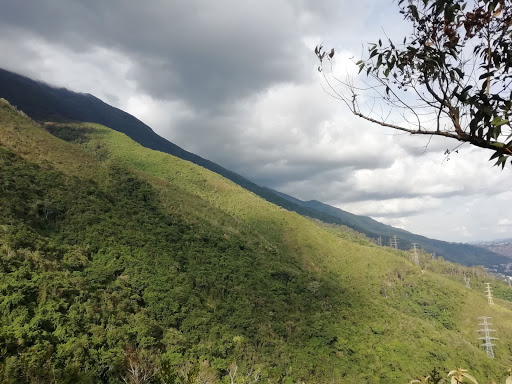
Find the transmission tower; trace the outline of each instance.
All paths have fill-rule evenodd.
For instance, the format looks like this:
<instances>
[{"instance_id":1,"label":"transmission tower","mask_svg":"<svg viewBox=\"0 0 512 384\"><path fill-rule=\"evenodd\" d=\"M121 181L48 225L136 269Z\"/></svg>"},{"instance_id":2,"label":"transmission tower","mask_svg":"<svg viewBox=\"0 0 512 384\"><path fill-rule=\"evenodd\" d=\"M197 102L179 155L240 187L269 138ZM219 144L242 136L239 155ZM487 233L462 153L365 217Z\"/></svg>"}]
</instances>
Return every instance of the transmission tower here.
<instances>
[{"instance_id":1,"label":"transmission tower","mask_svg":"<svg viewBox=\"0 0 512 384\"><path fill-rule=\"evenodd\" d=\"M376 240L376 243L378 246L382 246L382 237L379 236Z\"/></svg>"},{"instance_id":2,"label":"transmission tower","mask_svg":"<svg viewBox=\"0 0 512 384\"><path fill-rule=\"evenodd\" d=\"M390 247L393 248L398 249L398 238L395 234L391 239L390 237L389 244L390 242Z\"/></svg>"},{"instance_id":3,"label":"transmission tower","mask_svg":"<svg viewBox=\"0 0 512 384\"><path fill-rule=\"evenodd\" d=\"M466 288L472 288L470 287L470 283L471 277L470 276L466 276L465 274L464 279Z\"/></svg>"},{"instance_id":4,"label":"transmission tower","mask_svg":"<svg viewBox=\"0 0 512 384\"><path fill-rule=\"evenodd\" d=\"M417 252L417 243L413 243L413 252L412 261L415 265L419 265L419 260Z\"/></svg>"},{"instance_id":5,"label":"transmission tower","mask_svg":"<svg viewBox=\"0 0 512 384\"><path fill-rule=\"evenodd\" d=\"M489 306L490 305L494 305L493 299L492 292L490 285L490 283L485 283L486 287L486 292Z\"/></svg>"},{"instance_id":6,"label":"transmission tower","mask_svg":"<svg viewBox=\"0 0 512 384\"><path fill-rule=\"evenodd\" d=\"M492 337L490 336L490 332L495 332L495 330L488 328L490 327L488 326L493 325L486 320L491 319L491 317L480 317L477 319L482 319L482 323L478 324L484 327L482 328L484 329L479 329L478 332L483 332L484 336L477 339L484 340L484 343L480 346L484 346L487 354L490 358L495 358L494 354L493 347L496 344L492 344L492 340L496 340L497 338L496 337Z\"/></svg>"}]
</instances>

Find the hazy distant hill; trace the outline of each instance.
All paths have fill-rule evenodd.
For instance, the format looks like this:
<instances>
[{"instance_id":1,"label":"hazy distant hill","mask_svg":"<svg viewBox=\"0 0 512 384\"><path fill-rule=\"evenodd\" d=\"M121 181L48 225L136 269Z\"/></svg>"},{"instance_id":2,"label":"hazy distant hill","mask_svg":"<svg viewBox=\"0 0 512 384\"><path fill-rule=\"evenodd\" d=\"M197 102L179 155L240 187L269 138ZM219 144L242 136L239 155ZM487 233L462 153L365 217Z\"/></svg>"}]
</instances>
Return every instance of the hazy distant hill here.
<instances>
[{"instance_id":1,"label":"hazy distant hill","mask_svg":"<svg viewBox=\"0 0 512 384\"><path fill-rule=\"evenodd\" d=\"M383 245L389 245L389 239L394 235L398 235L400 243L399 249L408 249L412 248L412 243L416 243L430 253L434 253L437 256L442 256L449 260L466 265L484 265L490 267L496 265L498 270L503 271L501 264L505 264L511 262L501 254L499 256L495 250L487 247L476 247L472 245L460 243L453 243L432 239L381 223L369 217L356 215L320 202L315 200L307 201L302 201L298 199L276 191L282 197L302 206L322 212L332 217L336 217L342 224L361 232L374 239L381 237ZM487 252L481 252L484 248Z\"/></svg>"},{"instance_id":2,"label":"hazy distant hill","mask_svg":"<svg viewBox=\"0 0 512 384\"><path fill-rule=\"evenodd\" d=\"M109 105L89 94L78 93L62 88L56 88L14 73L0 69L0 96L6 99L33 119L41 121L73 121L92 122L104 125L125 134L143 146L170 154L191 162L221 175L261 197L288 210L329 223L345 225L374 238L383 237L383 245L387 244L389 237L398 235L400 249L410 249L412 243L416 242L427 251L450 260L467 265L483 265L490 268L508 262L504 257L485 249L463 244L451 243L430 239L380 223L368 217L354 215L317 201L304 202L253 183L247 179L219 165L183 149L156 134L150 127L124 111Z\"/></svg>"},{"instance_id":3,"label":"hazy distant hill","mask_svg":"<svg viewBox=\"0 0 512 384\"><path fill-rule=\"evenodd\" d=\"M491 241L473 243L471 244L479 247L484 248L493 252L499 254L512 258L512 238L508 238L504 239L500 239Z\"/></svg>"}]
</instances>

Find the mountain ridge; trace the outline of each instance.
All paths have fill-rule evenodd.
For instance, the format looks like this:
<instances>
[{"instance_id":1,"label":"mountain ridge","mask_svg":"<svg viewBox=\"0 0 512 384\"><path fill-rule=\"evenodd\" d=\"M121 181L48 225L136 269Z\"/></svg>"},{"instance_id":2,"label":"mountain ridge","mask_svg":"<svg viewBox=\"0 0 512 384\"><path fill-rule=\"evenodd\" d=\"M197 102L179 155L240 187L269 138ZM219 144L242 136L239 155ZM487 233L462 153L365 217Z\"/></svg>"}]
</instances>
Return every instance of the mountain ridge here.
<instances>
[{"instance_id":1,"label":"mountain ridge","mask_svg":"<svg viewBox=\"0 0 512 384\"><path fill-rule=\"evenodd\" d=\"M121 110L111 106L90 94L73 92L63 88L57 88L2 69L0 69L0 96L8 100L32 118L41 121L86 121L101 124L123 133L145 147L167 153L201 166L219 174L272 203L305 216L315 218L327 223L346 225L373 238L397 235L401 237L409 232L380 223L368 217L355 215L316 201L304 202L268 188L257 185L244 177L217 164L185 150L158 135L148 126L136 118ZM504 257L488 250L467 245L460 246L456 244L433 240L419 235L407 236L401 239L400 249L409 249L413 241L417 242L429 252L433 252L450 260L471 265L484 265L502 272L501 264L508 262ZM464 260L463 254L468 254L469 259Z\"/></svg>"},{"instance_id":2,"label":"mountain ridge","mask_svg":"<svg viewBox=\"0 0 512 384\"><path fill-rule=\"evenodd\" d=\"M491 251L505 256L511 258L512 263L512 238L503 238L501 239L497 239L490 241L486 241L471 243L474 245Z\"/></svg>"},{"instance_id":3,"label":"mountain ridge","mask_svg":"<svg viewBox=\"0 0 512 384\"><path fill-rule=\"evenodd\" d=\"M374 239L380 237L383 245L386 245L386 241L394 235L399 235L401 243L400 249L411 249L413 243L417 243L428 252L443 257L448 253L447 260L466 265L481 265L480 255L482 254L478 248L469 244L449 242L428 238L424 236L415 234L404 229L396 228L386 224L381 223L369 217L356 215L316 200L303 201L280 192L274 191L282 197L302 206L322 212L332 217L338 218L342 224L354 229ZM506 259L506 255L500 255L500 257L496 257L496 253L488 248L479 247L490 252L484 254L491 258L492 256L494 265L486 264L487 267L491 267L496 271L505 272L506 266L510 261Z\"/></svg>"}]
</instances>

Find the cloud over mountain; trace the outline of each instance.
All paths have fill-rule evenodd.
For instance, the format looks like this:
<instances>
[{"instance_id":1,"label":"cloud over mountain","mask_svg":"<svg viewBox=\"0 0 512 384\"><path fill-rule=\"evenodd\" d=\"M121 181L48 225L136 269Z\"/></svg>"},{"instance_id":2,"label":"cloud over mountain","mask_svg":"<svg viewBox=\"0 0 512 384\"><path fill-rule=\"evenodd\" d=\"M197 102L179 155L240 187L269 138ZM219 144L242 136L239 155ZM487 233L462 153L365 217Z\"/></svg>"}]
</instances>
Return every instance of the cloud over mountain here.
<instances>
[{"instance_id":1,"label":"cloud over mountain","mask_svg":"<svg viewBox=\"0 0 512 384\"><path fill-rule=\"evenodd\" d=\"M195 1L179 2L155 1L144 3L133 1L75 1L65 2L26 0L14 1L0 0L0 49L10 54L0 56L1 67L77 91L91 93L145 121L159 134L182 147L262 184L306 200L316 199L356 213L366 214L406 226L409 230L448 240L493 237L504 228L497 223L503 216L487 217L494 211L498 215L512 205L510 168L500 172L488 162L489 153L464 146L446 160L443 151L457 147L457 142L404 135L371 125L348 114L341 103L331 98L322 90L312 49L319 43L336 47L336 68L342 68L361 53L363 43L378 39L384 29L389 36L402 36L410 30L402 21L395 4L371 0L357 2L270 0L242 2L227 0L212 2ZM457 232L442 227L446 224L450 228L465 226L466 230ZM449 220L440 220L448 211L453 212ZM473 204L473 210L466 211L467 204Z\"/></svg>"}]
</instances>

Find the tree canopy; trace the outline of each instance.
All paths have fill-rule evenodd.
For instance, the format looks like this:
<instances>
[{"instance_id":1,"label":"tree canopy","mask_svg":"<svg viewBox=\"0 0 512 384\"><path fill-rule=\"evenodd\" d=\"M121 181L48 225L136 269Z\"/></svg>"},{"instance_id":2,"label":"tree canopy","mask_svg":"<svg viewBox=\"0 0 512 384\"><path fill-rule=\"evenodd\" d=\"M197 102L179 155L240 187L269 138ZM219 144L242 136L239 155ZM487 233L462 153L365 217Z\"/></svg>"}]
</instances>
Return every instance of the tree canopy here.
<instances>
[{"instance_id":1,"label":"tree canopy","mask_svg":"<svg viewBox=\"0 0 512 384\"><path fill-rule=\"evenodd\" d=\"M343 101L354 115L382 126L414 134L445 136L465 143L492 150L491 160L504 167L512 154L512 132L510 120L512 104L512 46L512 2L508 0L398 0L400 12L412 25L412 32L399 43L386 37L368 45L367 56L356 62L362 79L341 78L333 72L334 49L326 52L322 46L315 47L315 52L320 62L319 70L327 82L326 90L333 96Z\"/></svg>"}]
</instances>

